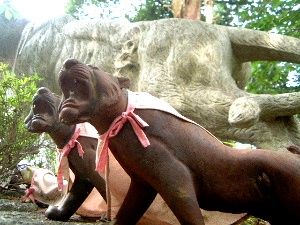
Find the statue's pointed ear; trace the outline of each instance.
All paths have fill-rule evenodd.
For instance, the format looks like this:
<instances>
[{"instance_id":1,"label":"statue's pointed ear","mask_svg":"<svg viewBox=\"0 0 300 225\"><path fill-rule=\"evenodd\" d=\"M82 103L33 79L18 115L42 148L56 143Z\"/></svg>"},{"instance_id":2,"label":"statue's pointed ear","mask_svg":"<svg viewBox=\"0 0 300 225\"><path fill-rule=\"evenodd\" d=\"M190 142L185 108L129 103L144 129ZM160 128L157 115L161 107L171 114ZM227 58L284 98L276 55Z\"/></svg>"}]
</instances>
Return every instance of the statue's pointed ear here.
<instances>
[{"instance_id":1,"label":"statue's pointed ear","mask_svg":"<svg viewBox=\"0 0 300 225\"><path fill-rule=\"evenodd\" d=\"M126 88L126 89L130 87L130 83L131 83L130 79L125 77L117 77L120 87L121 88Z\"/></svg>"}]
</instances>

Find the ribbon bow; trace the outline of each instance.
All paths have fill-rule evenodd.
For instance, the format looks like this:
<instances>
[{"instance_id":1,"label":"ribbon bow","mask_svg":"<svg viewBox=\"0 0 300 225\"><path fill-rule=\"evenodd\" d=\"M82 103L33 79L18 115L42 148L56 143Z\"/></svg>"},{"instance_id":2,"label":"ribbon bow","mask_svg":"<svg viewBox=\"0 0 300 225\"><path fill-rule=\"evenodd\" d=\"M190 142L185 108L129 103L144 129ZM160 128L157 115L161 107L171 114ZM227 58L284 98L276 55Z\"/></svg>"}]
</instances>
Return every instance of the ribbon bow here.
<instances>
[{"instance_id":1,"label":"ribbon bow","mask_svg":"<svg viewBox=\"0 0 300 225\"><path fill-rule=\"evenodd\" d=\"M23 197L22 202L25 202L28 198L34 203L35 203L34 192L35 191L34 187L32 187L28 188L25 192L25 195Z\"/></svg>"},{"instance_id":2,"label":"ribbon bow","mask_svg":"<svg viewBox=\"0 0 300 225\"><path fill-rule=\"evenodd\" d=\"M36 170L33 174L32 178L31 179L31 183L30 187L26 190L25 191L25 195L23 197L22 202L27 202L25 201L29 198L33 203L35 203L35 199L34 194L35 190L34 187L35 177L37 176L37 172Z\"/></svg>"},{"instance_id":3,"label":"ribbon bow","mask_svg":"<svg viewBox=\"0 0 300 225\"><path fill-rule=\"evenodd\" d=\"M72 137L69 141L64 147L63 149L58 149L59 154L58 158L59 160L59 164L57 176L58 186L58 190L63 190L63 177L68 180L69 178L69 165L67 157L72 149L74 148L77 143L77 147L79 156L83 157L84 151L81 145L77 140L81 132L81 129L79 124L77 124L75 128L75 131Z\"/></svg>"},{"instance_id":4,"label":"ribbon bow","mask_svg":"<svg viewBox=\"0 0 300 225\"><path fill-rule=\"evenodd\" d=\"M97 152L96 167L96 171L100 172L104 172L108 157L108 147L109 139L116 136L123 126L127 120L130 122L140 142L144 148L150 145L150 143L147 137L144 132L141 128L144 127L149 126L146 122L133 112L135 108L134 104L131 100L132 97L135 97L133 92L128 91L128 106L126 112L124 112L118 117L113 121L107 132L102 135L100 135L98 143Z\"/></svg>"}]
</instances>

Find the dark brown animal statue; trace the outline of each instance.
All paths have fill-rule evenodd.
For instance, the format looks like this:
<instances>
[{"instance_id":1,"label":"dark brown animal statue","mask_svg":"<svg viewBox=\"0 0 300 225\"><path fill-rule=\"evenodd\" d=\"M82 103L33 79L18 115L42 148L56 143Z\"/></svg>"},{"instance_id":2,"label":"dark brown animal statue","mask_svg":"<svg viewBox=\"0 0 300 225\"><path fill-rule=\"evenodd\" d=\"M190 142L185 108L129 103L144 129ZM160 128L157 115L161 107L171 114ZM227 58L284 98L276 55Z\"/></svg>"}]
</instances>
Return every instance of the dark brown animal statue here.
<instances>
[{"instance_id":1,"label":"dark brown animal statue","mask_svg":"<svg viewBox=\"0 0 300 225\"><path fill-rule=\"evenodd\" d=\"M85 216L101 216L106 212L107 206L105 202L94 189L85 201L85 197L90 193L91 186L95 186L104 196L105 185L101 176L95 170L95 157L97 142L94 138L88 138L86 134L77 138L83 147L84 151L83 158L79 157L76 146L71 150L68 156L69 164L75 174L75 182L64 201L60 202L58 206L51 205L46 212L46 216L51 219L60 220L66 220L76 211L77 214ZM25 120L27 129L31 132L41 133L46 132L51 136L59 148L65 145L73 134L75 129L75 125L66 125L61 123L58 118L58 109L60 97L53 93L48 89L43 87L39 89L33 98L32 107L31 111ZM119 209L125 197L130 185L130 178L110 153L110 175L111 207L111 213L114 217ZM166 205L162 198L158 195L142 218L138 223L140 225L177 225L179 222ZM206 223L212 225L218 225L231 224L236 221L245 219L242 214L235 215L216 212L208 212L202 210ZM49 196L42 196L45 201L49 200Z\"/></svg>"},{"instance_id":2,"label":"dark brown animal statue","mask_svg":"<svg viewBox=\"0 0 300 225\"><path fill-rule=\"evenodd\" d=\"M97 139L80 135L77 140L79 141L84 151L84 157L80 157L77 151L77 144L73 147L68 156L69 165L75 176L75 179L70 191L67 194L63 201L57 206L49 206L45 214L49 219L58 220L67 220L73 215L82 204L91 192L94 187L96 187L103 197L106 198L105 181L95 170L95 160L97 144ZM59 149L62 149L69 141L73 135L75 130L75 125L66 125L61 123L58 118L58 108L60 101L60 97L56 95L46 88L40 88L34 96L33 99L33 105L29 114L25 120L26 127L30 132L39 133L45 132L49 134Z\"/></svg>"},{"instance_id":3,"label":"dark brown animal statue","mask_svg":"<svg viewBox=\"0 0 300 225\"><path fill-rule=\"evenodd\" d=\"M64 64L59 74L59 81L64 97L60 110L60 118L63 123L72 124L88 121L96 128L101 135L102 143L99 150L100 158L97 164L97 170L102 171L105 165L107 146L131 178L131 184L126 197L115 219L108 224L128 225L136 224L158 193L162 196L182 225L203 225L204 221L199 208L236 213L246 212L252 215L268 221L273 225L282 224L296 225L300 223L300 161L297 155L266 150L237 150L223 144L202 127L180 116L167 105L160 106L163 102L146 93L135 93L127 90L129 82L126 78L117 78L94 67L82 63L74 59L67 59Z\"/></svg>"}]
</instances>

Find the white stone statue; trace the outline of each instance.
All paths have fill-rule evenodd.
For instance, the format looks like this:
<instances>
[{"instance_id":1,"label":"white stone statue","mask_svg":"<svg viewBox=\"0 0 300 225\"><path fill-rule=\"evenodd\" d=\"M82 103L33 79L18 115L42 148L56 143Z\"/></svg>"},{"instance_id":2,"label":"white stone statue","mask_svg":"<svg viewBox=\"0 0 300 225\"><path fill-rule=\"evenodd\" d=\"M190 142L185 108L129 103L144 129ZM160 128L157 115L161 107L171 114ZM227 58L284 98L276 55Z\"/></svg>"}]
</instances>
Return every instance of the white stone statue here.
<instances>
[{"instance_id":1,"label":"white stone statue","mask_svg":"<svg viewBox=\"0 0 300 225\"><path fill-rule=\"evenodd\" d=\"M28 24L24 30L19 45L14 66L15 71L19 73L32 74L36 72L45 78L44 85L59 93L56 76L64 61L68 58L75 58L98 67L115 75L129 77L132 82L131 91L145 91L168 102L182 114L200 124L222 140L233 140L254 145L261 148L283 151L290 145L300 145L299 123L295 115L300 112L300 93L290 93L274 95L256 94L250 94L244 90L251 76L250 61L282 61L300 63L300 39L253 30L213 25L198 21L183 19L164 19L160 20L134 23L99 20L76 20L69 16L64 16L39 24Z\"/></svg>"}]
</instances>

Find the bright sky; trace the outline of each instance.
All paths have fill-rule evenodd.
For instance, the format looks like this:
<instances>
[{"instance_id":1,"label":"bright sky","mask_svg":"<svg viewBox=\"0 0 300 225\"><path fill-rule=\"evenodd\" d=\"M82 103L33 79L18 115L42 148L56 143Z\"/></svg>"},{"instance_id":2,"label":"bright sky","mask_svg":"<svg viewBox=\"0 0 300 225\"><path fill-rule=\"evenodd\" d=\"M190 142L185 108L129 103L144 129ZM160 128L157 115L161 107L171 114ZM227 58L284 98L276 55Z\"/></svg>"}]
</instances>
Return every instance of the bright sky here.
<instances>
[{"instance_id":1,"label":"bright sky","mask_svg":"<svg viewBox=\"0 0 300 225\"><path fill-rule=\"evenodd\" d=\"M27 19L33 21L39 21L46 20L54 16L58 16L59 15L64 14L64 5L66 4L67 0L12 0L11 3L20 14Z\"/></svg>"},{"instance_id":2,"label":"bright sky","mask_svg":"<svg viewBox=\"0 0 300 225\"><path fill-rule=\"evenodd\" d=\"M21 15L23 17L31 21L41 21L49 19L55 16L64 14L64 6L68 0L11 0L11 3L15 8ZM113 12L113 16L114 15L120 16L122 20L125 14L124 11L132 10L135 8L131 5L137 5L141 0L120 0L122 7L117 11ZM97 9L91 7L84 10L90 15L98 15ZM2 1L0 0L0 4Z\"/></svg>"}]
</instances>

